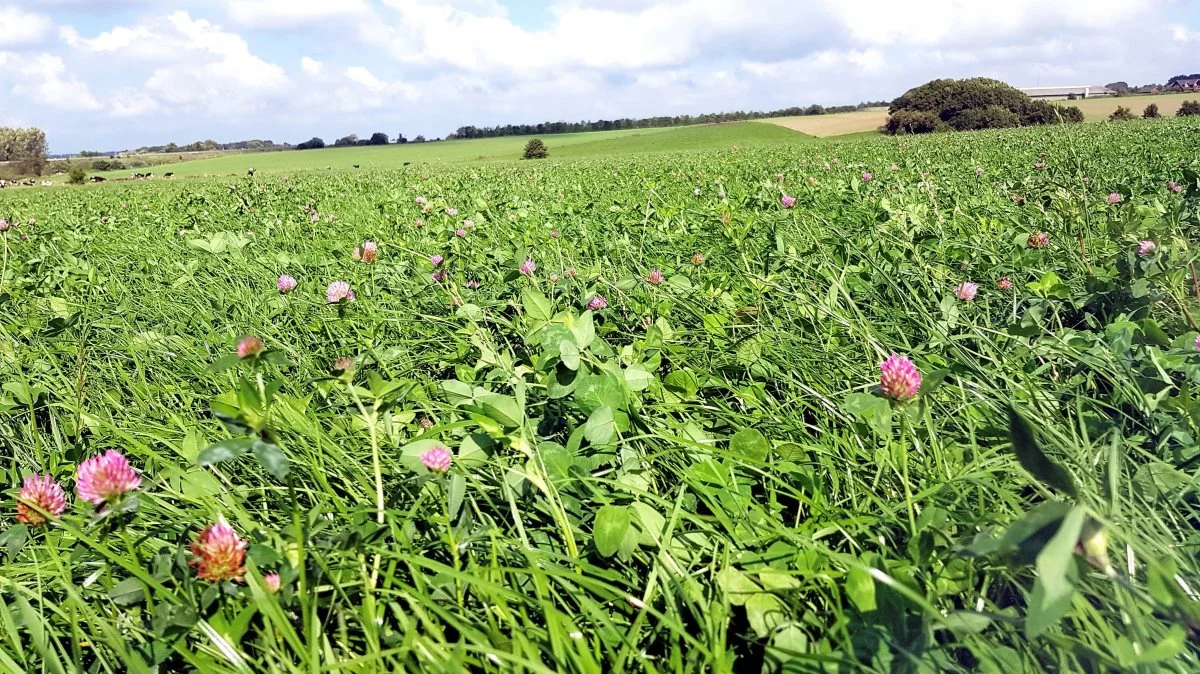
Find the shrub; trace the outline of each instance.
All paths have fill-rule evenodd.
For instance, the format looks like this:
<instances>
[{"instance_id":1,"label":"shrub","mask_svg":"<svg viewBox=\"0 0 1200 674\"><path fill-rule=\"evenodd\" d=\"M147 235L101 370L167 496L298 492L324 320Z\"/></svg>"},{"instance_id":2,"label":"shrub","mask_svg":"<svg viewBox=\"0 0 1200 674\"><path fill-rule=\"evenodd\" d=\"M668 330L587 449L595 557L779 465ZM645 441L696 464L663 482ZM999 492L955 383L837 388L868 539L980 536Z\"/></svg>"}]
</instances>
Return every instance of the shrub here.
<instances>
[{"instance_id":1,"label":"shrub","mask_svg":"<svg viewBox=\"0 0 1200 674\"><path fill-rule=\"evenodd\" d=\"M81 164L75 164L70 169L68 173L69 184L83 184L88 176L85 169Z\"/></svg>"},{"instance_id":2,"label":"shrub","mask_svg":"<svg viewBox=\"0 0 1200 674\"><path fill-rule=\"evenodd\" d=\"M972 108L964 110L950 119L948 123L954 129L960 131L978 130L996 128L1010 128L1020 126L1021 118L1014 112L1004 107L997 105L991 105L980 108Z\"/></svg>"},{"instance_id":3,"label":"shrub","mask_svg":"<svg viewBox=\"0 0 1200 674\"><path fill-rule=\"evenodd\" d=\"M1200 116L1200 100L1195 100L1191 101L1184 101L1175 115L1178 117L1191 116Z\"/></svg>"},{"instance_id":4,"label":"shrub","mask_svg":"<svg viewBox=\"0 0 1200 674\"><path fill-rule=\"evenodd\" d=\"M325 142L319 137L314 137L309 140L296 145L296 149L300 150L315 149L320 149L325 147Z\"/></svg>"},{"instance_id":5,"label":"shrub","mask_svg":"<svg viewBox=\"0 0 1200 674\"><path fill-rule=\"evenodd\" d=\"M1110 115L1108 119L1111 121L1127 121L1135 118L1129 108L1124 106L1118 106L1116 110L1112 113Z\"/></svg>"},{"instance_id":6,"label":"shrub","mask_svg":"<svg viewBox=\"0 0 1200 674\"><path fill-rule=\"evenodd\" d=\"M374 132L371 136L368 142L371 145L385 145L389 143L389 138L385 132Z\"/></svg>"},{"instance_id":7,"label":"shrub","mask_svg":"<svg viewBox=\"0 0 1200 674\"><path fill-rule=\"evenodd\" d=\"M93 170L101 171L118 170L122 170L127 167L121 162L117 160L107 159L97 159L92 162L91 166Z\"/></svg>"},{"instance_id":8,"label":"shrub","mask_svg":"<svg viewBox=\"0 0 1200 674\"><path fill-rule=\"evenodd\" d=\"M1151 103L1145 107L1143 112L1142 117L1148 119L1161 117L1157 103Z\"/></svg>"},{"instance_id":9,"label":"shrub","mask_svg":"<svg viewBox=\"0 0 1200 674\"><path fill-rule=\"evenodd\" d=\"M1084 115L1081 109L1077 106L1058 106L1057 113L1062 122L1071 124L1084 122Z\"/></svg>"},{"instance_id":10,"label":"shrub","mask_svg":"<svg viewBox=\"0 0 1200 674\"><path fill-rule=\"evenodd\" d=\"M541 159L548 157L548 151L543 141L539 138L533 138L525 146L523 155L525 159Z\"/></svg>"},{"instance_id":11,"label":"shrub","mask_svg":"<svg viewBox=\"0 0 1200 674\"><path fill-rule=\"evenodd\" d=\"M933 133L932 132L949 129L936 113L928 111L900 110L890 115L883 128L884 132L892 135Z\"/></svg>"},{"instance_id":12,"label":"shrub","mask_svg":"<svg viewBox=\"0 0 1200 674\"><path fill-rule=\"evenodd\" d=\"M1057 123L1060 118L1054 107L1043 101L1034 101L1022 92L1000 81L987 78L974 78L961 80L946 79L934 80L908 91L893 101L889 109L889 121L882 129L888 133L924 133L949 129L968 130ZM931 123L930 114L937 119L937 123Z\"/></svg>"}]
</instances>

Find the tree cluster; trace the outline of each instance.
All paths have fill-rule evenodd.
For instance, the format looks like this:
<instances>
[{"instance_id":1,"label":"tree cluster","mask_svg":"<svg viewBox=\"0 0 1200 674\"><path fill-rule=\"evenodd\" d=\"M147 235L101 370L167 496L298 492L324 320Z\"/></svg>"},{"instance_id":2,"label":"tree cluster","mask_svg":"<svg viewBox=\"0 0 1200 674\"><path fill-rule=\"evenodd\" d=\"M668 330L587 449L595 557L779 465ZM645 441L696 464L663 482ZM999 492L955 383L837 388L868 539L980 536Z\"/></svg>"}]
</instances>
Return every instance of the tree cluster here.
<instances>
[{"instance_id":1,"label":"tree cluster","mask_svg":"<svg viewBox=\"0 0 1200 674\"><path fill-rule=\"evenodd\" d=\"M136 149L134 153L172 153L231 150L264 151L283 150L294 149L290 144L278 144L270 140L246 140L227 143L221 143L208 139L182 145L172 143L156 146L144 146ZM79 156L89 156L82 153Z\"/></svg>"},{"instance_id":2,"label":"tree cluster","mask_svg":"<svg viewBox=\"0 0 1200 674\"><path fill-rule=\"evenodd\" d=\"M42 130L35 128L29 128L25 129L0 127L0 162L13 162L18 173L32 175L41 175L46 166L48 159L48 148L45 134Z\"/></svg>"},{"instance_id":3,"label":"tree cluster","mask_svg":"<svg viewBox=\"0 0 1200 674\"><path fill-rule=\"evenodd\" d=\"M947 131L960 131L1064 123L1075 123L1083 121L1083 114L1078 107L1053 105L1044 101L1035 101L1022 92L1000 81L987 78L972 78L962 80L944 79L935 80L910 90L893 101L889 108L889 117L882 130L890 134L914 134Z\"/></svg>"},{"instance_id":4,"label":"tree cluster","mask_svg":"<svg viewBox=\"0 0 1200 674\"><path fill-rule=\"evenodd\" d=\"M826 107L818 105L803 107L792 107L770 111L742 111L693 115L662 116L647 118L568 122L562 121L533 124L511 124L489 127L464 126L447 136L448 139L464 139L527 135L542 135L630 129L668 127L718 123L777 117L817 115L847 112L888 105L885 101L861 103L854 105Z\"/></svg>"}]
</instances>

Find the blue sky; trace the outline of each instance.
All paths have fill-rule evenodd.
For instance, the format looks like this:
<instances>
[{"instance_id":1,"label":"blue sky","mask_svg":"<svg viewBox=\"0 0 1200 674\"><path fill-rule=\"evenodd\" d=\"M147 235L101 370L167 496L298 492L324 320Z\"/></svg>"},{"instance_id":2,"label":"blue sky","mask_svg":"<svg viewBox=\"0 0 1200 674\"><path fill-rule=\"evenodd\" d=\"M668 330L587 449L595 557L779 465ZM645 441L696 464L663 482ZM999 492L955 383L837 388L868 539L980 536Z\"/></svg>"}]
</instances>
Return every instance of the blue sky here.
<instances>
[{"instance_id":1,"label":"blue sky","mask_svg":"<svg viewBox=\"0 0 1200 674\"><path fill-rule=\"evenodd\" d=\"M1173 74L1200 71L1200 8L1194 0L1009 0L999 4L970 0L857 0L658 0L206 0L0 0L0 125L38 126L46 130L53 153L211 139L222 141L261 138L295 143L317 134L329 141L348 133L441 137L462 125L649 116L889 99L932 77L993 76L1018 86L1161 82Z\"/></svg>"}]
</instances>

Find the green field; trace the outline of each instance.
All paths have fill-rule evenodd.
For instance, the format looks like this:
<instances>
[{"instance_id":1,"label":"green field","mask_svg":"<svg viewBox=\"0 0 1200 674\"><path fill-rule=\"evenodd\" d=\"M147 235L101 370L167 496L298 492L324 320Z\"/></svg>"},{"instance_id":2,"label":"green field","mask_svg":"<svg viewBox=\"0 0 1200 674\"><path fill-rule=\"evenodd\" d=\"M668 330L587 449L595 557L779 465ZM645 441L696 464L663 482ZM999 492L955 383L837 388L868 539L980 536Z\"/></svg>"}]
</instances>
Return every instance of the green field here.
<instances>
[{"instance_id":1,"label":"green field","mask_svg":"<svg viewBox=\"0 0 1200 674\"><path fill-rule=\"evenodd\" d=\"M1200 672L1200 279L1199 120L1174 119L891 138L817 140L766 124L727 125L550 140L550 161L503 161L524 139L226 157L178 167L218 177L0 191L0 426L7 516L0 526L0 672L952 672Z\"/></svg>"},{"instance_id":2,"label":"green field","mask_svg":"<svg viewBox=\"0 0 1200 674\"><path fill-rule=\"evenodd\" d=\"M362 168L399 168L406 162L429 165L496 162L520 159L525 145L533 136L443 141L429 143L258 153L231 153L225 156L153 167L152 171L157 175L172 171L177 177L242 174L251 168L266 172L289 172L320 169L348 169L357 164ZM812 140L802 134L752 122L691 127L643 129L551 135L542 137L550 150L550 161L588 156L621 155L636 153L730 148L734 144L747 147ZM128 177L132 170L89 173L112 178Z\"/></svg>"}]
</instances>

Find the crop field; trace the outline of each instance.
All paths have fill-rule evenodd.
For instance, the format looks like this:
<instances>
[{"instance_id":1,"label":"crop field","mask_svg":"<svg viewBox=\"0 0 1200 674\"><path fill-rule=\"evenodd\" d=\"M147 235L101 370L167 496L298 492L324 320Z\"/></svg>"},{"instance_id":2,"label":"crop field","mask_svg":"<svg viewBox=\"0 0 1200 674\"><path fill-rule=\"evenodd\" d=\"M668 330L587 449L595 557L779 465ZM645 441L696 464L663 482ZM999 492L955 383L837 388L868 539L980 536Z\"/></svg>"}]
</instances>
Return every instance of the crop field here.
<instances>
[{"instance_id":1,"label":"crop field","mask_svg":"<svg viewBox=\"0 0 1200 674\"><path fill-rule=\"evenodd\" d=\"M437 166L319 170L0 192L0 438L7 489L0 533L0 670L36 672L628 672L852 672L1199 671L1200 407L1198 122L1185 120L759 145L544 161Z\"/></svg>"},{"instance_id":2,"label":"crop field","mask_svg":"<svg viewBox=\"0 0 1200 674\"><path fill-rule=\"evenodd\" d=\"M249 152L229 153L223 156L155 167L157 176L169 171L180 177L240 175L252 168L257 172L278 173L314 169L347 170L357 165L362 169L399 169L406 164L435 164L490 163L520 159L525 145L533 136L513 136L496 138L338 148L305 151ZM544 135L552 160L604 155L616 156L636 153L728 148L733 144L749 147L771 144L812 142L814 138L773 126L750 122L686 127L638 129L568 134ZM89 173L110 178L128 178L130 170Z\"/></svg>"}]
</instances>

